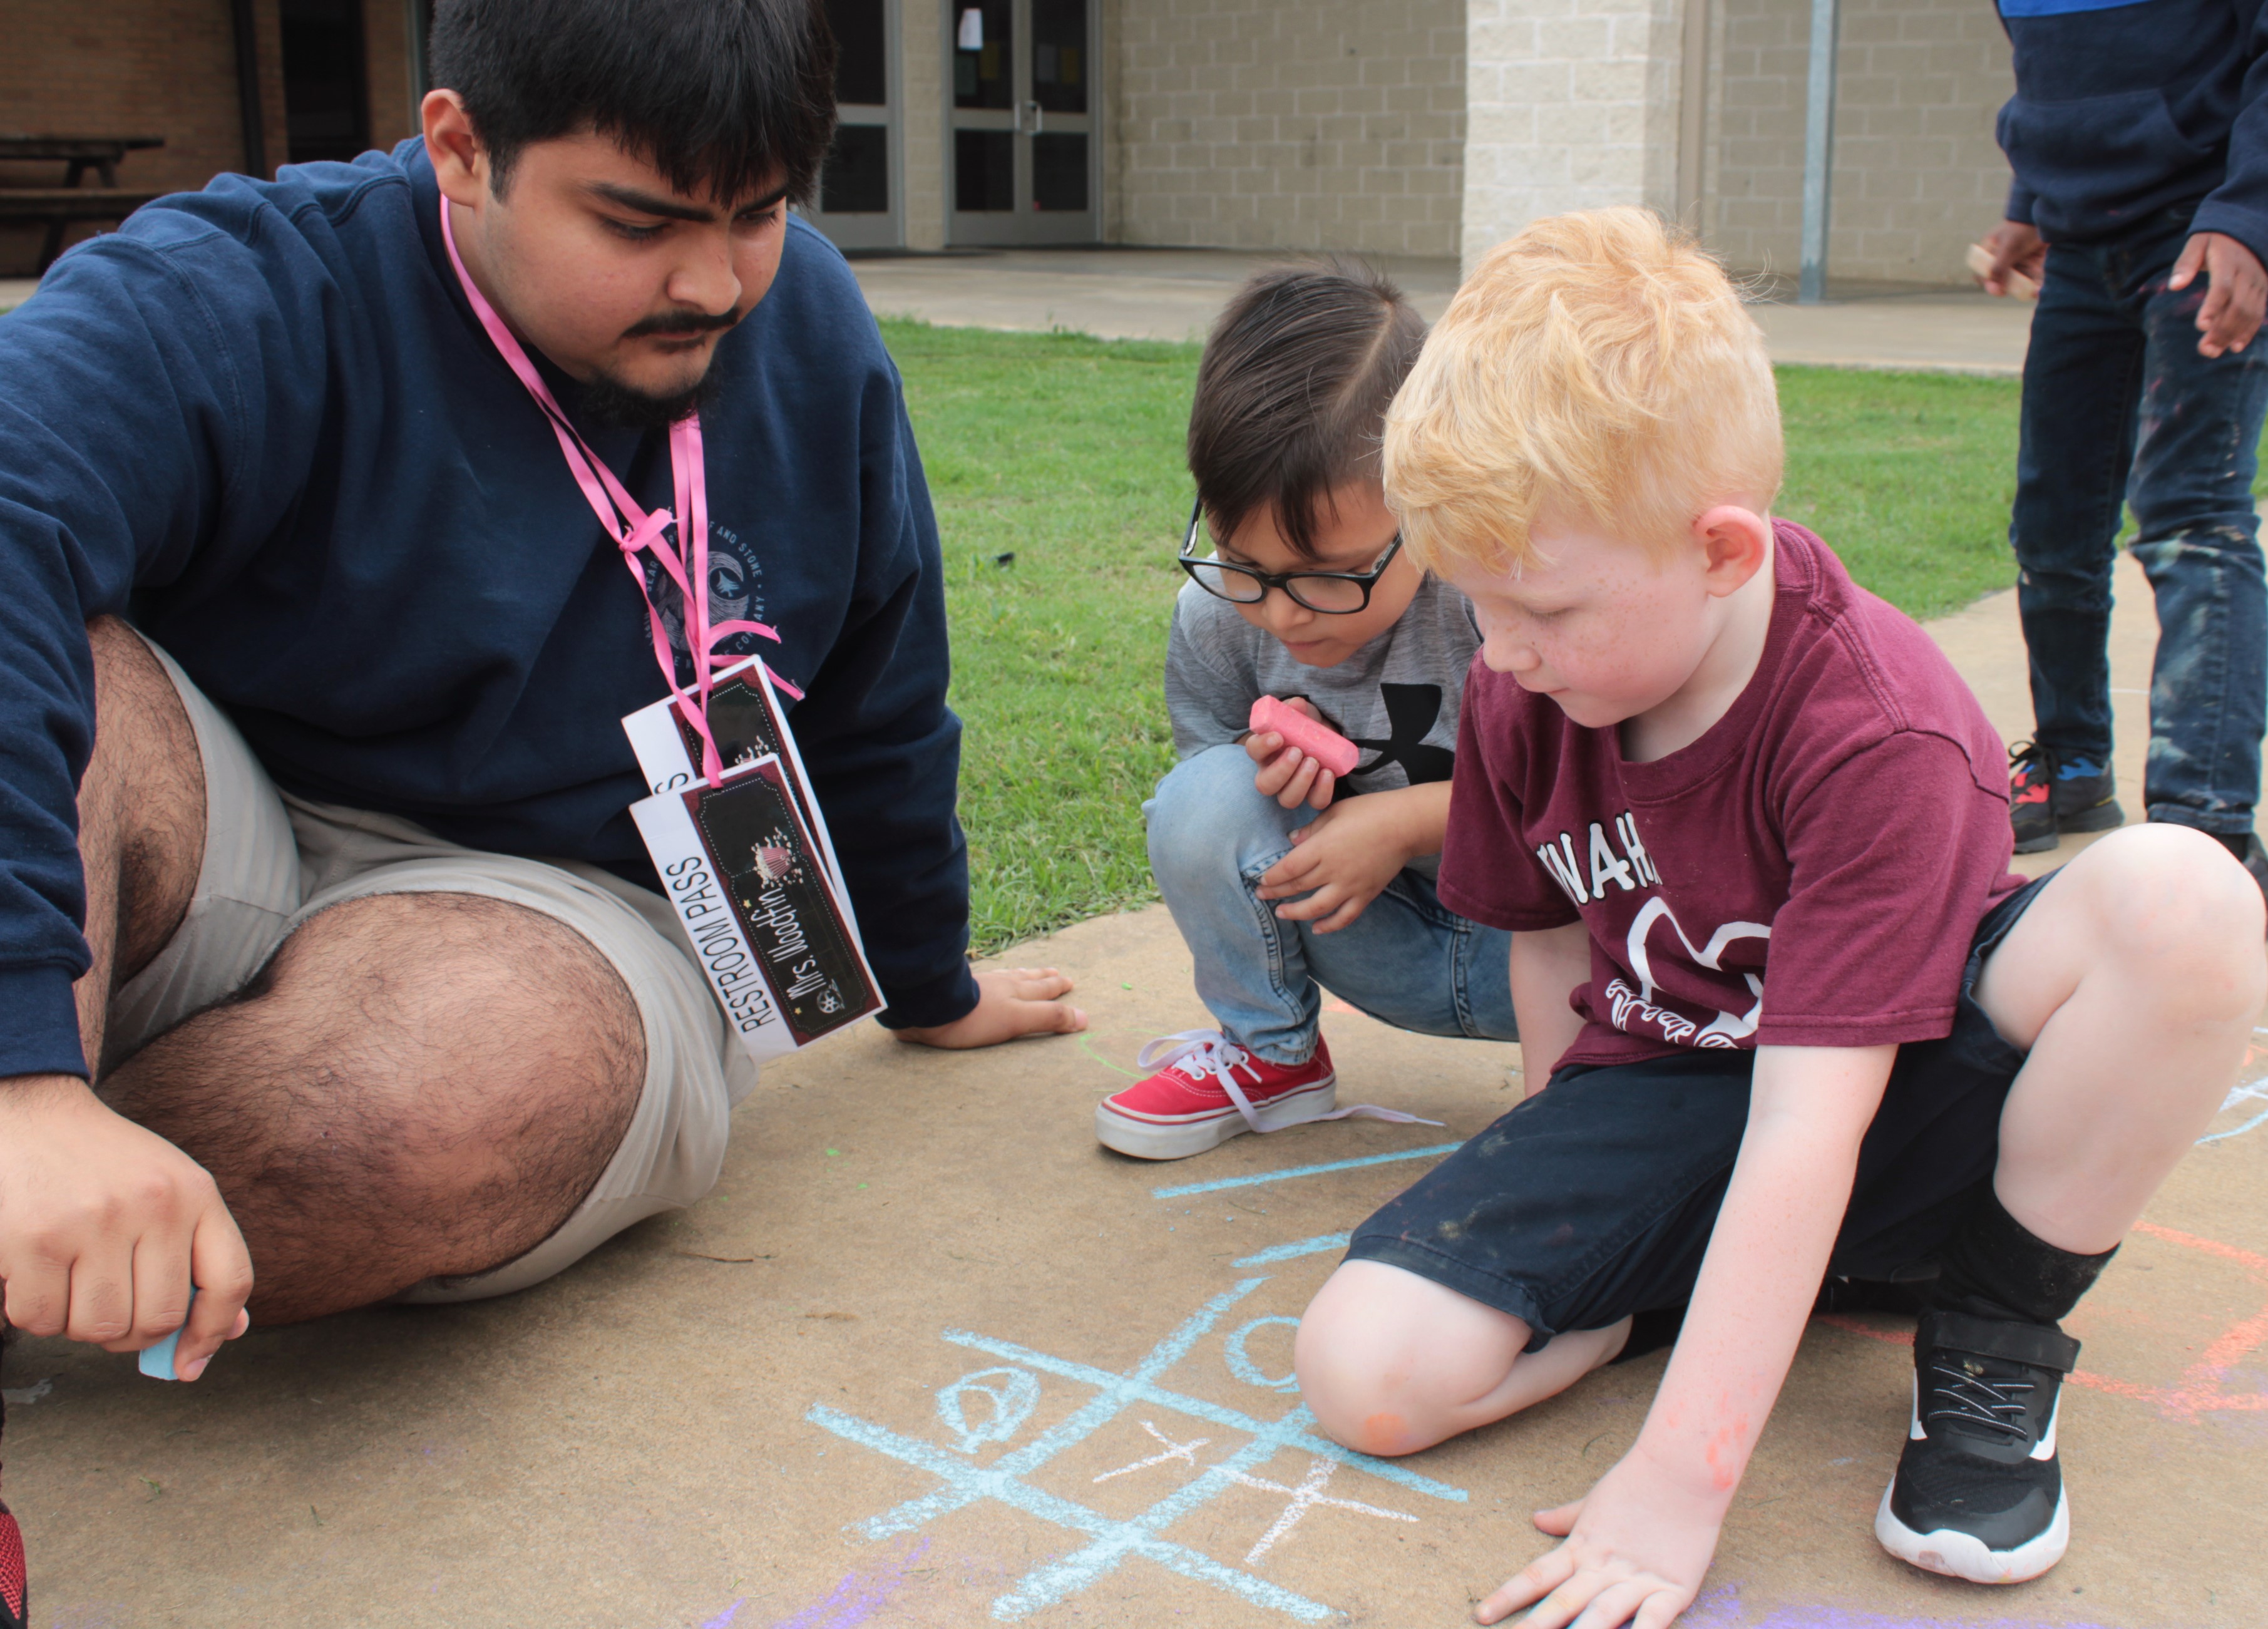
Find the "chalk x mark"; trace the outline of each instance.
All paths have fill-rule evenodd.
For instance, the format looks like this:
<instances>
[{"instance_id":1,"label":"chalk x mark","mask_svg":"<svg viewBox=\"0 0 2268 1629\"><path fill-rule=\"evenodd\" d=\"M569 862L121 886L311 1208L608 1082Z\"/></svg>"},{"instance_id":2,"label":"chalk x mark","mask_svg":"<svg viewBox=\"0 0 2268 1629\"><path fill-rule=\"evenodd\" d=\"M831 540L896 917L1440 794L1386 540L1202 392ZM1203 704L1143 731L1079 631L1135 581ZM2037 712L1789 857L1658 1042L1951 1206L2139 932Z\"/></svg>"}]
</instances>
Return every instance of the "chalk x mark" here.
<instances>
[{"instance_id":1,"label":"chalk x mark","mask_svg":"<svg viewBox=\"0 0 2268 1629\"><path fill-rule=\"evenodd\" d=\"M943 1485L859 1523L853 1529L873 1540L908 1532L973 1504L991 1500L1089 1537L1085 1547L1034 1569L991 1604L995 1618L1021 1619L1090 1587L1133 1556L1306 1623L1334 1617L1330 1608L1161 1536L1174 1522L1237 1486L1256 1485L1256 1472L1281 1450L1298 1448L1325 1465L1350 1465L1433 1498L1463 1503L1466 1492L1387 1462L1347 1450L1313 1433L1314 1417L1302 1404L1272 1421L1169 1390L1156 1382L1233 1308L1267 1279L1256 1276L1214 1297L1123 1375L965 1331L944 1331L947 1342L998 1356L1019 1366L1094 1386L1098 1395L1029 1442L980 1467L946 1449L820 1404L806 1412L806 1420L845 1439L936 1476ZM1145 1403L1248 1434L1251 1441L1130 1519L1117 1519L1033 1485L1027 1478L1137 1404ZM1180 1456L1175 1445L1145 1420L1145 1429L1169 1449L1146 1464ZM1299 1500L1300 1491L1270 1483L1269 1489ZM1311 1470L1316 1490L1305 1507L1327 1502Z\"/></svg>"},{"instance_id":2,"label":"chalk x mark","mask_svg":"<svg viewBox=\"0 0 2268 1629\"><path fill-rule=\"evenodd\" d=\"M1255 1565L1281 1539L1290 1533L1313 1507L1322 1506L1349 1510L1381 1518L1415 1523L1420 1519L1410 1514L1386 1509L1359 1501L1326 1496L1323 1492L1336 1469L1336 1463L1326 1458L1313 1459L1307 1478L1296 1488L1254 1477L1240 1475L1235 1478L1239 1485L1286 1495L1290 1503L1245 1557L1245 1566Z\"/></svg>"},{"instance_id":3,"label":"chalk x mark","mask_svg":"<svg viewBox=\"0 0 2268 1629\"><path fill-rule=\"evenodd\" d=\"M1197 1183L1153 1188L1153 1198L1170 1198L1274 1183L1306 1176L1423 1158L1447 1155L1462 1145L1452 1143L1365 1157L1339 1161Z\"/></svg>"},{"instance_id":4,"label":"chalk x mark","mask_svg":"<svg viewBox=\"0 0 2268 1629\"><path fill-rule=\"evenodd\" d=\"M1145 1432L1164 1447L1164 1451L1096 1476L1091 1480L1096 1485L1156 1465L1177 1460L1185 1461L1194 1471L1197 1467L1196 1450L1209 1444L1211 1439L1202 1437L1187 1443L1175 1443L1159 1431L1152 1421L1145 1420L1141 1422Z\"/></svg>"}]
</instances>

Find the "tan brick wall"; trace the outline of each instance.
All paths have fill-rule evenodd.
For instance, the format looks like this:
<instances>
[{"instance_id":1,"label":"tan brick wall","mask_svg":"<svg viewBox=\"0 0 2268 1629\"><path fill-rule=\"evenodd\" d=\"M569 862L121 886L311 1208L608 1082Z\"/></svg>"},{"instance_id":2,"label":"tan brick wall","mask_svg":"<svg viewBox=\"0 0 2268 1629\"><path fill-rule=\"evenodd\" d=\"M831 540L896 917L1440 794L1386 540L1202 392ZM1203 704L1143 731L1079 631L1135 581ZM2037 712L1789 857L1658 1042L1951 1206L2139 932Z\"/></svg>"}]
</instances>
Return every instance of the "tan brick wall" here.
<instances>
[{"instance_id":1,"label":"tan brick wall","mask_svg":"<svg viewBox=\"0 0 2268 1629\"><path fill-rule=\"evenodd\" d=\"M1454 255L1458 250L1463 181L1465 4L1456 0L1118 0L1105 13L1110 114L1106 156L1106 231L1121 242L1185 246L1341 249L1388 254Z\"/></svg>"},{"instance_id":2,"label":"tan brick wall","mask_svg":"<svg viewBox=\"0 0 2268 1629\"><path fill-rule=\"evenodd\" d=\"M1963 249L2000 219L2009 174L1993 136L1993 117L2014 87L2008 46L1991 8L1970 0L1844 0L1838 48L1835 161L1829 252L1830 276L1966 284ZM1711 244L1735 267L1793 274L1800 258L1805 89L1809 32L1808 0L1716 0L1723 13L1719 56L1712 76L1716 147L1702 218Z\"/></svg>"},{"instance_id":3,"label":"tan brick wall","mask_svg":"<svg viewBox=\"0 0 2268 1629\"><path fill-rule=\"evenodd\" d=\"M411 90L409 46L409 0L363 0L370 145L385 151L420 129Z\"/></svg>"},{"instance_id":4,"label":"tan brick wall","mask_svg":"<svg viewBox=\"0 0 2268 1629\"><path fill-rule=\"evenodd\" d=\"M946 243L945 111L946 73L941 9L934 0L900 0L898 13L900 50L902 224L905 247L922 250L941 249Z\"/></svg>"},{"instance_id":5,"label":"tan brick wall","mask_svg":"<svg viewBox=\"0 0 2268 1629\"><path fill-rule=\"evenodd\" d=\"M154 134L166 137L165 148L128 154L118 173L122 187L172 190L200 188L217 173L244 167L231 10L227 0L4 0L0 8L0 123L12 130L62 134ZM276 0L261 0L257 8L269 161L281 162L284 144L279 9ZM42 228L0 229L0 275L28 275L35 267ZM61 165L0 166L0 184L54 186L64 179ZM66 241L77 241L95 229L80 225Z\"/></svg>"},{"instance_id":6,"label":"tan brick wall","mask_svg":"<svg viewBox=\"0 0 2268 1629\"><path fill-rule=\"evenodd\" d=\"M1462 232L1465 265L1533 219L1572 210L1631 203L1675 213L1678 170L1679 41L1685 15L1677 0L1469 0L1468 123L1464 160L1468 181Z\"/></svg>"}]
</instances>

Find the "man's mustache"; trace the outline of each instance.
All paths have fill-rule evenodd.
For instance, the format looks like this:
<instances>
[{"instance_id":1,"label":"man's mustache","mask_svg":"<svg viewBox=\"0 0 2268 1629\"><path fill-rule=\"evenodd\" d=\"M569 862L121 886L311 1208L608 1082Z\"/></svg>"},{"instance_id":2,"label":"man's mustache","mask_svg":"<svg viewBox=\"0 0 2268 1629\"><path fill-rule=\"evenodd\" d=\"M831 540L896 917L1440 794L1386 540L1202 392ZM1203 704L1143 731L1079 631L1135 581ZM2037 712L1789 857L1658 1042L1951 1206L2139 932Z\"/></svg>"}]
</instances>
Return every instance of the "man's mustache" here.
<instances>
[{"instance_id":1,"label":"man's mustache","mask_svg":"<svg viewBox=\"0 0 2268 1629\"><path fill-rule=\"evenodd\" d=\"M643 320L624 332L624 338L652 336L688 337L711 332L723 332L737 325L744 313L734 311L714 316L696 312L680 312L662 314Z\"/></svg>"}]
</instances>

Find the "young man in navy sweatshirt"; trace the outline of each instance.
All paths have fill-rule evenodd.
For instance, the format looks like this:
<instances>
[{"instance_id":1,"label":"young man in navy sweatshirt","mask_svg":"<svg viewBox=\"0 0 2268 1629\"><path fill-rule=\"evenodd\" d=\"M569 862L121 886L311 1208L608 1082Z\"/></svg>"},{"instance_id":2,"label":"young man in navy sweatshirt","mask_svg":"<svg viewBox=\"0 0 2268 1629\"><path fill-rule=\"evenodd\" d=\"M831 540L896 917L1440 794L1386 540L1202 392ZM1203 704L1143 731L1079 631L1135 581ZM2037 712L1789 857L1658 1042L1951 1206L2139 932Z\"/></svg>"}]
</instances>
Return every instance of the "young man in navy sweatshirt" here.
<instances>
[{"instance_id":1,"label":"young man in navy sweatshirt","mask_svg":"<svg viewBox=\"0 0 2268 1629\"><path fill-rule=\"evenodd\" d=\"M2114 541L2129 506L2138 527L2131 549L2152 581L2161 631L2150 694L2151 737L2143 794L2147 817L2212 833L2268 886L2268 855L2253 832L2268 707L2268 601L2251 486L2268 388L2268 365L2253 343L2268 295L2268 40L2261 0L1999 0L2018 90L2000 113L1998 135L2015 174L1985 287L2001 294L2014 270L2041 284L2025 372L2017 488L2012 528L2036 718L2035 739L2014 748L2011 792L2017 852L2053 849L2061 832L2101 830L2122 822L2110 769L2112 724L2107 648Z\"/></svg>"},{"instance_id":2,"label":"young man in navy sweatshirt","mask_svg":"<svg viewBox=\"0 0 2268 1629\"><path fill-rule=\"evenodd\" d=\"M697 407L705 456L710 619L770 625L777 643L736 636L804 696L791 716L897 1033L953 1047L1084 1026L1052 969L971 976L939 541L897 377L843 258L785 207L808 193L832 128L832 42L812 0L705 0L636 9L594 0L443 0L422 141L165 200L64 258L0 331L0 1271L9 1324L134 1351L183 1324L175 1372L191 1380L253 1312L287 1322L397 1297L431 1301L504 1293L554 1273L626 1225L704 1193L720 1165L729 1110L755 1080L655 881L626 806L646 792L619 720L667 693L641 586L563 458L563 439L477 316L492 306L583 439L645 509L673 505L672 424ZM660 625L682 645L684 597L649 570Z\"/></svg>"}]
</instances>

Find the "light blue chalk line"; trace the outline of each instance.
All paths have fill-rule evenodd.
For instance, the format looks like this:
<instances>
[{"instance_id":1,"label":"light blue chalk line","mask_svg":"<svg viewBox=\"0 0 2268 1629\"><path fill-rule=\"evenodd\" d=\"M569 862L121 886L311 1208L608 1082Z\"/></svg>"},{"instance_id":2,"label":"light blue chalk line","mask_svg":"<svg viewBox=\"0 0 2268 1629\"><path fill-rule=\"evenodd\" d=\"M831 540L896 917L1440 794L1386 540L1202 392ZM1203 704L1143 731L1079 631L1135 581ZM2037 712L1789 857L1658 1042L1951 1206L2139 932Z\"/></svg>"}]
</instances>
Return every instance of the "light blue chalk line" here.
<instances>
[{"instance_id":1,"label":"light blue chalk line","mask_svg":"<svg viewBox=\"0 0 2268 1629\"><path fill-rule=\"evenodd\" d=\"M1123 1388L1125 1403L1147 1402L1236 1430L1264 1437L1276 1428L1237 1410L1171 1391L1153 1384L1008 1343L961 1331L943 1331L945 1340L1094 1386ZM1454 1502L1466 1502L1466 1491L1424 1476L1394 1462L1374 1458L1311 1434L1284 1439L1284 1445L1330 1458L1431 1497Z\"/></svg>"},{"instance_id":2,"label":"light blue chalk line","mask_svg":"<svg viewBox=\"0 0 2268 1629\"><path fill-rule=\"evenodd\" d=\"M1239 1266L1253 1266L1271 1264L1307 1255L1346 1248L1350 1242L1350 1235L1340 1232L1273 1247L1236 1260L1233 1264Z\"/></svg>"},{"instance_id":3,"label":"light blue chalk line","mask_svg":"<svg viewBox=\"0 0 2268 1629\"><path fill-rule=\"evenodd\" d=\"M1313 1175L1374 1166L1385 1163L1447 1154L1455 1151L1462 1144L1449 1144L1284 1169L1277 1171L1218 1180L1206 1183L1153 1188L1153 1198L1167 1198L1206 1193L1241 1187L1273 1183Z\"/></svg>"},{"instance_id":4,"label":"light blue chalk line","mask_svg":"<svg viewBox=\"0 0 2268 1629\"><path fill-rule=\"evenodd\" d=\"M1124 1375L1092 1369L1101 1389L1097 1397L1025 1447L1005 1455L985 1469L924 1497L909 1500L859 1524L859 1530L871 1540L908 1531L984 1497L1005 1497L990 1493L983 1478L1012 1479L1021 1477L1088 1436L1149 1390L1149 1383L1180 1360L1233 1305L1266 1281L1264 1276L1248 1279L1208 1302Z\"/></svg>"},{"instance_id":5,"label":"light blue chalk line","mask_svg":"<svg viewBox=\"0 0 2268 1629\"><path fill-rule=\"evenodd\" d=\"M1188 1547L1165 1540L1002 1473L1003 1460L988 1468L977 1468L939 1448L819 1404L807 1411L806 1420L855 1442L938 1476L963 1495L943 1507L952 1508L990 1498L1056 1523L1113 1542L1119 1555L1138 1554L1186 1577L1232 1591L1254 1603L1312 1623L1332 1616L1329 1609L1267 1581L1228 1566ZM996 1618L1021 1615L1008 1606L1014 1595L995 1601Z\"/></svg>"},{"instance_id":6,"label":"light blue chalk line","mask_svg":"<svg viewBox=\"0 0 2268 1629\"><path fill-rule=\"evenodd\" d=\"M1153 1535L1238 1485L1238 1477L1268 1462L1284 1447L1306 1436L1303 1428L1314 1417L1300 1404L1274 1423L1262 1426L1253 1441L1128 1522L1117 1524L1083 1550L1028 1574L1017 1588L994 1603L994 1617L1011 1620L1031 1614L1096 1583L1130 1553L1144 1553L1145 1535Z\"/></svg>"},{"instance_id":7,"label":"light blue chalk line","mask_svg":"<svg viewBox=\"0 0 2268 1629\"><path fill-rule=\"evenodd\" d=\"M2268 1123L2268 1110L2264 1110L2243 1124L2223 1132L2206 1136L2198 1139L2200 1146L2216 1143L2239 1136L2254 1130Z\"/></svg>"}]
</instances>

